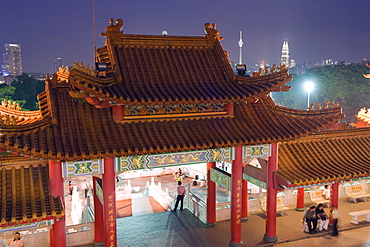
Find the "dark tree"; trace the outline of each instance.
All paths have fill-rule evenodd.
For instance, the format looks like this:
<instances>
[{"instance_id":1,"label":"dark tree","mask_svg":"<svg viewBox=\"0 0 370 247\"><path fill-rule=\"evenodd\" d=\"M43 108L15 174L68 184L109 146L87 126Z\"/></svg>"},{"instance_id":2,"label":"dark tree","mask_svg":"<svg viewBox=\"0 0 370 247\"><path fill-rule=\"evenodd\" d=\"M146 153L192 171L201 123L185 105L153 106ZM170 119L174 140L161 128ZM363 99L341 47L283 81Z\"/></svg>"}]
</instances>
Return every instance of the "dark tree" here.
<instances>
[{"instance_id":1,"label":"dark tree","mask_svg":"<svg viewBox=\"0 0 370 247\"><path fill-rule=\"evenodd\" d=\"M25 100L25 104L21 106L25 110L38 110L37 98L36 97L37 95L45 90L45 82L41 81L29 76L28 74L23 73L22 75L18 76L16 80L14 80L13 79L12 86L16 88L12 97L15 101Z\"/></svg>"},{"instance_id":2,"label":"dark tree","mask_svg":"<svg viewBox=\"0 0 370 247\"><path fill-rule=\"evenodd\" d=\"M335 65L331 65L309 69L304 75L294 77L294 80L290 84L293 88L288 92L272 94L275 99L276 103L283 106L299 109L307 109L307 93L304 88L304 83L309 80L313 81L315 85L315 89L311 93L310 102L319 102L322 104L326 101L332 102L333 100L339 102L345 115L345 119L342 121L347 123L356 122L356 118L355 116L361 107L370 107L370 81L363 77L367 70L365 63L359 63L345 64L343 61Z\"/></svg>"}]
</instances>

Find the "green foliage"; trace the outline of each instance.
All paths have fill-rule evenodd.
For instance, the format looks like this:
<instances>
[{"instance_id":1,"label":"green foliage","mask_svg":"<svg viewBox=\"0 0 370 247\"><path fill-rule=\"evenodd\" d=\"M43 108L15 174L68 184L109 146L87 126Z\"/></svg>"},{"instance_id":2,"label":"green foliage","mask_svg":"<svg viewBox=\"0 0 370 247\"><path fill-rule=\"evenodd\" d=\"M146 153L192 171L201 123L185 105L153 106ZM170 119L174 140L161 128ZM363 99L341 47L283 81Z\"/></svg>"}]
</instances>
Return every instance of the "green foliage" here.
<instances>
[{"instance_id":1,"label":"green foliage","mask_svg":"<svg viewBox=\"0 0 370 247\"><path fill-rule=\"evenodd\" d=\"M16 88L12 86L2 85L0 87L0 97L1 101L5 99L7 100L12 99L12 95L13 95Z\"/></svg>"},{"instance_id":2,"label":"green foliage","mask_svg":"<svg viewBox=\"0 0 370 247\"><path fill-rule=\"evenodd\" d=\"M370 107L370 80L363 77L363 74L369 72L364 63L345 64L344 62L341 62L336 65L331 65L309 69L306 73L300 76L295 76L293 81L288 84L292 86L292 88L289 92L275 93L273 95L276 103L286 107L298 109L307 109L307 99L308 95L304 88L304 83L310 79L315 84L315 88L311 93L310 102L320 102L322 105L326 101L332 102L333 100L339 102L341 107L343 108L343 112L346 116L343 122L351 123L356 121L355 116L361 107Z\"/></svg>"},{"instance_id":3,"label":"green foliage","mask_svg":"<svg viewBox=\"0 0 370 247\"><path fill-rule=\"evenodd\" d=\"M28 74L23 73L22 75L18 76L16 80L13 80L12 85L15 88L14 93L12 96L13 100L19 102L24 110L38 110L37 98L36 97L37 95L45 90L45 83L29 76Z\"/></svg>"}]
</instances>

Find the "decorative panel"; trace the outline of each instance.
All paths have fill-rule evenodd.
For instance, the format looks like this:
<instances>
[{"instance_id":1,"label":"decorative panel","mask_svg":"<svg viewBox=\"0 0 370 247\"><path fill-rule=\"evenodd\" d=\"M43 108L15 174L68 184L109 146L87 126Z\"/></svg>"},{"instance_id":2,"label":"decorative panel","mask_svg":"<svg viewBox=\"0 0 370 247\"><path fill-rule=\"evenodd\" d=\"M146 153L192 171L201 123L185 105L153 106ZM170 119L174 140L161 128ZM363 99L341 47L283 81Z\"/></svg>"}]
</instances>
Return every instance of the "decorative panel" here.
<instances>
[{"instance_id":1,"label":"decorative panel","mask_svg":"<svg viewBox=\"0 0 370 247\"><path fill-rule=\"evenodd\" d=\"M270 144L263 144L259 145L245 146L243 148L243 159L256 158L268 158L270 155Z\"/></svg>"},{"instance_id":2,"label":"decorative panel","mask_svg":"<svg viewBox=\"0 0 370 247\"><path fill-rule=\"evenodd\" d=\"M226 160L234 160L234 148L221 148L219 149L215 149L196 151L176 153L163 154L147 155L142 155L123 157L117 157L115 162L116 166L116 171L122 171L157 168L162 167L185 165L209 162L214 162Z\"/></svg>"},{"instance_id":3,"label":"decorative panel","mask_svg":"<svg viewBox=\"0 0 370 247\"><path fill-rule=\"evenodd\" d=\"M210 180L214 182L222 187L231 191L231 175L223 171L218 168L212 167L210 170Z\"/></svg>"},{"instance_id":4,"label":"decorative panel","mask_svg":"<svg viewBox=\"0 0 370 247\"><path fill-rule=\"evenodd\" d=\"M103 163L103 159L98 159L96 160L88 160L72 162L62 162L62 171L63 177L69 177L78 176L91 175L100 174L104 173Z\"/></svg>"}]
</instances>

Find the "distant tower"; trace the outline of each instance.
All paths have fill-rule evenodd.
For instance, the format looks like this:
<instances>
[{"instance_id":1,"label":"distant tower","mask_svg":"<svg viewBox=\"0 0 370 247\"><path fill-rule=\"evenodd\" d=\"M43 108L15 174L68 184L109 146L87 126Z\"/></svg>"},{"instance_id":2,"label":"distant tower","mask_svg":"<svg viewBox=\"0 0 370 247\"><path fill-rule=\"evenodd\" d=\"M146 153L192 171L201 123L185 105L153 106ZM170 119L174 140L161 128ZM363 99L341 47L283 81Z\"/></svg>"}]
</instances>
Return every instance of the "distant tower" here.
<instances>
[{"instance_id":1,"label":"distant tower","mask_svg":"<svg viewBox=\"0 0 370 247\"><path fill-rule=\"evenodd\" d=\"M5 53L3 53L3 62L2 71L4 76L14 76L21 75L22 73L22 66L21 49L20 44L11 44L7 43L5 44L4 45L5 49Z\"/></svg>"},{"instance_id":2,"label":"distant tower","mask_svg":"<svg viewBox=\"0 0 370 247\"><path fill-rule=\"evenodd\" d=\"M55 57L54 64L54 72L55 72L59 71L59 67L62 67L62 58L58 57L56 59Z\"/></svg>"},{"instance_id":3,"label":"distant tower","mask_svg":"<svg viewBox=\"0 0 370 247\"><path fill-rule=\"evenodd\" d=\"M288 68L289 66L289 48L288 41L284 40L282 48L281 63L282 64L287 66Z\"/></svg>"},{"instance_id":4,"label":"distant tower","mask_svg":"<svg viewBox=\"0 0 370 247\"><path fill-rule=\"evenodd\" d=\"M242 37L242 31L240 31L240 38L238 44L240 48L239 53L239 64L242 64L242 48L243 44Z\"/></svg>"}]
</instances>

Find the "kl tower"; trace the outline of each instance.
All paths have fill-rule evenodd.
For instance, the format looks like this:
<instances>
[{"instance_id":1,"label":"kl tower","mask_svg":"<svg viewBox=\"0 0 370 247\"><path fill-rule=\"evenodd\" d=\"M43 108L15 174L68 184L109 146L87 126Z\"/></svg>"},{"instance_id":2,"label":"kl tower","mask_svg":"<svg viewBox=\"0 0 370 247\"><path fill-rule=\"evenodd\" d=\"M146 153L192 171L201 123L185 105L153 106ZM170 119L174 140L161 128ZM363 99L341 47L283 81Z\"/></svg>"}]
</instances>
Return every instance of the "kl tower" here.
<instances>
[{"instance_id":1,"label":"kl tower","mask_svg":"<svg viewBox=\"0 0 370 247\"><path fill-rule=\"evenodd\" d=\"M240 31L240 38L238 44L240 49L239 50L239 64L242 64L242 48L243 44L242 37L242 31Z\"/></svg>"}]
</instances>

